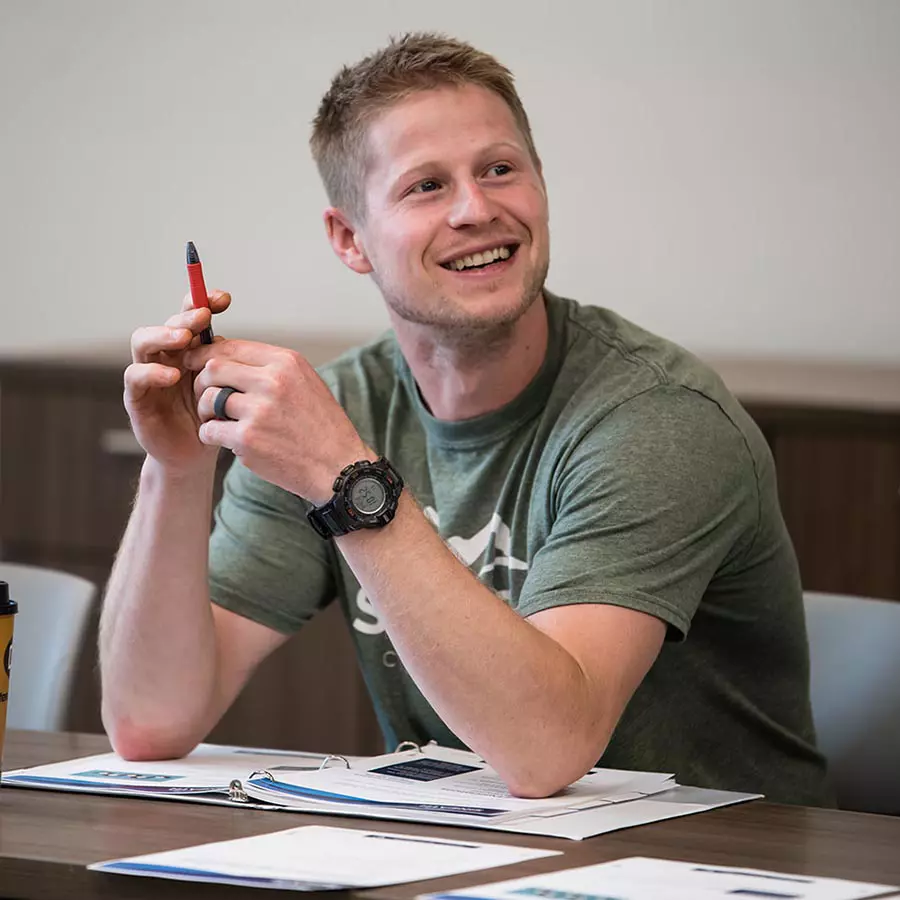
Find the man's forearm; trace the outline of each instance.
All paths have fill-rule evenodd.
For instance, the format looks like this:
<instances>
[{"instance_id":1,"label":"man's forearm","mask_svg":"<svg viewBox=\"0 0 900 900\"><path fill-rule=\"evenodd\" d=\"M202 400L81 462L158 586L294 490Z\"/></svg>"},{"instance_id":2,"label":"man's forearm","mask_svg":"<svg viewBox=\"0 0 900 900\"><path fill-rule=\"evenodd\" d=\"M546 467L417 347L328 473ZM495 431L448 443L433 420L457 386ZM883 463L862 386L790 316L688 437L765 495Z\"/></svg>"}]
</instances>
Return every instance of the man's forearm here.
<instances>
[{"instance_id":1,"label":"man's forearm","mask_svg":"<svg viewBox=\"0 0 900 900\"><path fill-rule=\"evenodd\" d=\"M384 530L353 533L339 539L338 545L387 626L387 631L405 667L444 721L464 742L489 760L515 792L542 794L580 776L599 757L613 722L607 723L577 661L553 639L523 619L472 575L444 544L410 498L404 494L396 519ZM565 759L557 750L561 743L569 750Z\"/></svg>"},{"instance_id":2,"label":"man's forearm","mask_svg":"<svg viewBox=\"0 0 900 900\"><path fill-rule=\"evenodd\" d=\"M172 756L187 752L209 728L216 682L216 644L207 583L208 540L214 473L189 479L169 479L150 458L143 467L138 495L107 588L100 628L100 657L104 724L116 749L125 756Z\"/></svg>"}]
</instances>

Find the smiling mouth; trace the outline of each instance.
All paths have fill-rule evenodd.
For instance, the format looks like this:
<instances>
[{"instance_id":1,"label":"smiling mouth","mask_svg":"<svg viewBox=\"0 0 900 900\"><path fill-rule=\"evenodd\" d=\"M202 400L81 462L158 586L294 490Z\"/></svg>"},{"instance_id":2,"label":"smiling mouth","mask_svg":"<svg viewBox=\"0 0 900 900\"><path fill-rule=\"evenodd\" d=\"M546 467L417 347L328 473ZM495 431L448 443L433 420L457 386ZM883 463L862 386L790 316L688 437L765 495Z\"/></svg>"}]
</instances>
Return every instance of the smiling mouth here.
<instances>
[{"instance_id":1,"label":"smiling mouth","mask_svg":"<svg viewBox=\"0 0 900 900\"><path fill-rule=\"evenodd\" d=\"M494 248L478 253L468 255L440 264L445 269L458 272L463 271L485 269L511 259L519 248L518 243L508 245L500 245Z\"/></svg>"}]
</instances>

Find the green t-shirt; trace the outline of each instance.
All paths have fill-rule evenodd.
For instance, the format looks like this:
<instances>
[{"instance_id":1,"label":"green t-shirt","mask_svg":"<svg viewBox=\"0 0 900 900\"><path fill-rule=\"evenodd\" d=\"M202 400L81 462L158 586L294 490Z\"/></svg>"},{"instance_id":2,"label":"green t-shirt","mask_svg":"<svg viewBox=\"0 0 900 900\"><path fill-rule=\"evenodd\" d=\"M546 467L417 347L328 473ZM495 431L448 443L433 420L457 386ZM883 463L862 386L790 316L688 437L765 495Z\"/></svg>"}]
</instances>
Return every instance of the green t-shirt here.
<instances>
[{"instance_id":1,"label":"green t-shirt","mask_svg":"<svg viewBox=\"0 0 900 900\"><path fill-rule=\"evenodd\" d=\"M543 367L520 395L499 410L469 420L448 422L430 416L392 333L323 367L321 374L369 446L392 462L444 540L481 580L524 616L552 607L582 603L610 603L649 613L666 622L668 640L626 710L600 762L611 767L674 772L682 784L764 792L771 800L816 804L828 801L822 756L815 749L808 691L808 655L797 564L778 505L773 459L759 430L714 372L681 348L647 332L609 311L546 294L550 341ZM388 748L404 740L462 746L417 689L394 650L376 611L333 543L320 540L306 521L307 502L260 479L236 462L229 471L210 546L210 588L215 603L288 634L336 597L344 611Z\"/></svg>"}]
</instances>

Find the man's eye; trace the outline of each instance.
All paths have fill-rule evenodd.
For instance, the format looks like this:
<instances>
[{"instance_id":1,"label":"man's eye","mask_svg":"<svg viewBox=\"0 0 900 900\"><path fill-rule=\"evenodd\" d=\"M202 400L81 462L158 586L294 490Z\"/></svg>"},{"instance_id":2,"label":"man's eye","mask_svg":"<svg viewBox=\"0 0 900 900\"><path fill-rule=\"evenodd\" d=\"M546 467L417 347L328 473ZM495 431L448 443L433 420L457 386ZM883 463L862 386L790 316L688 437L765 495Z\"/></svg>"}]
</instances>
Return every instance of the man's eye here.
<instances>
[{"instance_id":1,"label":"man's eye","mask_svg":"<svg viewBox=\"0 0 900 900\"><path fill-rule=\"evenodd\" d=\"M493 165L489 168L488 172L496 176L501 176L509 173L513 170L510 165L503 163Z\"/></svg>"},{"instance_id":2,"label":"man's eye","mask_svg":"<svg viewBox=\"0 0 900 900\"><path fill-rule=\"evenodd\" d=\"M412 188L412 193L426 193L433 192L439 188L439 183L434 180L426 180L421 182L420 182Z\"/></svg>"}]
</instances>

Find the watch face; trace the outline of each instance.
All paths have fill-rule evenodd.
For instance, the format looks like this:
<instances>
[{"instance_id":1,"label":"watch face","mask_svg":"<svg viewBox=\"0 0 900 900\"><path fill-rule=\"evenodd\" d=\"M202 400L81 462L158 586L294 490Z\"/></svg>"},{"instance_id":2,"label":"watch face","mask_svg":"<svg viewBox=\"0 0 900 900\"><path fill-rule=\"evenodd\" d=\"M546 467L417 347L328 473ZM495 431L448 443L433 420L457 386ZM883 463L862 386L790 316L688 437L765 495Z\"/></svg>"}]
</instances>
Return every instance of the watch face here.
<instances>
[{"instance_id":1,"label":"watch face","mask_svg":"<svg viewBox=\"0 0 900 900\"><path fill-rule=\"evenodd\" d=\"M376 515L385 508L387 500L387 493L380 480L371 476L362 476L352 486L350 492L350 501L354 508L364 515Z\"/></svg>"}]
</instances>

